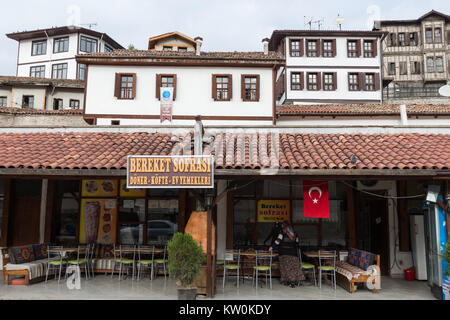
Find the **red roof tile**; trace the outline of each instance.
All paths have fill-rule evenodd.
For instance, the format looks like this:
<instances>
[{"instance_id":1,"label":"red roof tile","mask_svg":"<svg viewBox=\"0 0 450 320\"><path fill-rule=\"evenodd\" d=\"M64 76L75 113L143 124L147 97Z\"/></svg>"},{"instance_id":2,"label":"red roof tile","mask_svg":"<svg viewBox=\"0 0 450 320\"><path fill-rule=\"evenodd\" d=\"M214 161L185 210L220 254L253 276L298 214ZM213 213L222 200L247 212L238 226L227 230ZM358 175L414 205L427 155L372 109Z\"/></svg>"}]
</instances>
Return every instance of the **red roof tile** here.
<instances>
[{"instance_id":1,"label":"red roof tile","mask_svg":"<svg viewBox=\"0 0 450 320\"><path fill-rule=\"evenodd\" d=\"M82 109L74 109L54 110L50 110L34 109L26 108L4 107L0 107L0 114L12 114L17 115L15 114L24 115L82 115L83 111Z\"/></svg>"},{"instance_id":2,"label":"red roof tile","mask_svg":"<svg viewBox=\"0 0 450 320\"><path fill-rule=\"evenodd\" d=\"M366 115L400 115L400 104L395 104L330 104L326 105L281 105L277 106L277 115L282 116L329 115L351 116ZM407 115L450 115L450 105L424 104L410 104L406 105Z\"/></svg>"},{"instance_id":3,"label":"red roof tile","mask_svg":"<svg viewBox=\"0 0 450 320\"><path fill-rule=\"evenodd\" d=\"M450 169L450 147L450 135L439 134L435 135L423 134L331 134L251 133L247 134L235 133L209 133L215 138L204 147L204 154L211 154L215 156L216 169L258 169L262 168L303 169ZM191 147L192 141L189 135L180 135L153 133L84 132L80 133L0 133L0 168L87 169L125 169L127 155L165 155L174 154L181 155L184 149ZM351 163L352 155L356 155L357 163Z\"/></svg>"}]
</instances>

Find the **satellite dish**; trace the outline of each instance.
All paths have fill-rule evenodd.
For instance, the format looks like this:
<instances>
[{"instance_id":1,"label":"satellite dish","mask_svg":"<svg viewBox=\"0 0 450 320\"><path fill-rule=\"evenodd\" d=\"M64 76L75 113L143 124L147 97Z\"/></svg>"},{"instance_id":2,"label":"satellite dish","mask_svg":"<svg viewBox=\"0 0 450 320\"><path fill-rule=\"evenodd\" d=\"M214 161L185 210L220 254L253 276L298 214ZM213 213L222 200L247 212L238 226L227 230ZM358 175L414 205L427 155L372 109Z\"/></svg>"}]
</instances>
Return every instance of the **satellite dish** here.
<instances>
[{"instance_id":1,"label":"satellite dish","mask_svg":"<svg viewBox=\"0 0 450 320\"><path fill-rule=\"evenodd\" d=\"M448 84L443 86L439 89L439 93L441 96L450 97L450 84Z\"/></svg>"},{"instance_id":2,"label":"satellite dish","mask_svg":"<svg viewBox=\"0 0 450 320\"><path fill-rule=\"evenodd\" d=\"M342 17L339 17L334 20L334 24L339 25L341 25L345 23L346 19Z\"/></svg>"},{"instance_id":3,"label":"satellite dish","mask_svg":"<svg viewBox=\"0 0 450 320\"><path fill-rule=\"evenodd\" d=\"M311 23L314 18L315 17L312 17L310 18L306 21L304 25L307 26L305 25L311 24Z\"/></svg>"}]
</instances>

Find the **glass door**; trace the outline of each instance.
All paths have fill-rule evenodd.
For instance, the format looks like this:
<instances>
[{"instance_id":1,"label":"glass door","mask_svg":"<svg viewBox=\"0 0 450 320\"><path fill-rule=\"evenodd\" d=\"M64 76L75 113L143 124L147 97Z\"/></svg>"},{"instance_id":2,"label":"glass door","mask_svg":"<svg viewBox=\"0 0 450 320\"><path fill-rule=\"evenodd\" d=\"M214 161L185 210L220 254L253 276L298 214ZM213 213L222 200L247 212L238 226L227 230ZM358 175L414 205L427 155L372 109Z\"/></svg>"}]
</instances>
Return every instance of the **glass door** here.
<instances>
[{"instance_id":1,"label":"glass door","mask_svg":"<svg viewBox=\"0 0 450 320\"><path fill-rule=\"evenodd\" d=\"M428 279L428 283L435 297L441 299L442 295L441 284L441 272L439 254L439 242L438 227L437 229L438 224L437 219L438 219L437 210L435 204L430 203L426 212L426 216L425 220L426 224L426 249L427 259Z\"/></svg>"}]
</instances>

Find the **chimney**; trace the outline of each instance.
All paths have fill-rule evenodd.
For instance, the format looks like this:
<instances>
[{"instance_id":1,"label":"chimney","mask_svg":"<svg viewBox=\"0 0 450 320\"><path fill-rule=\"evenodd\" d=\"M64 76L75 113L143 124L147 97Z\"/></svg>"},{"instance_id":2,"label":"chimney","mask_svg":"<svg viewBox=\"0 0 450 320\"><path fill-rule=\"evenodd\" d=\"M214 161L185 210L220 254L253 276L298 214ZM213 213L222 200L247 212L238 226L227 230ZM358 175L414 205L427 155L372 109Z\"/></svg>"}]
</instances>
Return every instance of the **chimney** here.
<instances>
[{"instance_id":1,"label":"chimney","mask_svg":"<svg viewBox=\"0 0 450 320\"><path fill-rule=\"evenodd\" d=\"M408 120L406 108L406 105L402 104L401 106L400 104L400 111L401 121L402 125L406 125L408 124Z\"/></svg>"},{"instance_id":2,"label":"chimney","mask_svg":"<svg viewBox=\"0 0 450 320\"><path fill-rule=\"evenodd\" d=\"M202 146L203 148L203 136L204 132L203 125L201 119L201 115L197 115L195 118L196 124L195 122L194 129L194 155L202 155L203 153Z\"/></svg>"},{"instance_id":3,"label":"chimney","mask_svg":"<svg viewBox=\"0 0 450 320\"><path fill-rule=\"evenodd\" d=\"M196 55L199 56L200 56L201 49L203 38L199 37L197 37L194 39L196 42Z\"/></svg>"},{"instance_id":4,"label":"chimney","mask_svg":"<svg viewBox=\"0 0 450 320\"><path fill-rule=\"evenodd\" d=\"M266 38L265 37L262 41L264 45L264 54L267 55L268 55L269 51L269 47L268 49L270 39Z\"/></svg>"}]
</instances>

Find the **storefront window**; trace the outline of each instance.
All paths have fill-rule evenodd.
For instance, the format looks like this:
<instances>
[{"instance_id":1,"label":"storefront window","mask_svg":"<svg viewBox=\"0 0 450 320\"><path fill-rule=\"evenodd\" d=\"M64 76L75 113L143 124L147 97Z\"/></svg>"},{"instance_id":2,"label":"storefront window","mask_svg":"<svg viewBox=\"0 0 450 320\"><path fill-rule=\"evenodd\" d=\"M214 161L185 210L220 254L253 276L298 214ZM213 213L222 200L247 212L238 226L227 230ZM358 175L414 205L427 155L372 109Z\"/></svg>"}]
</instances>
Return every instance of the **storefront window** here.
<instances>
[{"instance_id":1,"label":"storefront window","mask_svg":"<svg viewBox=\"0 0 450 320\"><path fill-rule=\"evenodd\" d=\"M2 229L3 223L2 225L3 219L3 206L5 194L4 187L4 180L2 179L0 179L0 239L1 239L3 234Z\"/></svg>"},{"instance_id":2,"label":"storefront window","mask_svg":"<svg viewBox=\"0 0 450 320\"><path fill-rule=\"evenodd\" d=\"M234 209L234 239L235 245L239 246L252 245L254 244L255 220L256 200L244 200L240 199L235 202Z\"/></svg>"},{"instance_id":3,"label":"storefront window","mask_svg":"<svg viewBox=\"0 0 450 320\"><path fill-rule=\"evenodd\" d=\"M56 193L55 202L56 200L54 215L53 234L52 238L58 243L62 244L69 243L76 243L76 231L80 207L79 188L80 184L78 180L65 180L61 181L57 181L55 187Z\"/></svg>"},{"instance_id":4,"label":"storefront window","mask_svg":"<svg viewBox=\"0 0 450 320\"><path fill-rule=\"evenodd\" d=\"M148 202L147 235L147 244L166 244L178 230L178 198L174 199L165 199L161 200L155 199L149 199ZM158 189L153 189L154 193L159 193L154 191Z\"/></svg>"},{"instance_id":5,"label":"storefront window","mask_svg":"<svg viewBox=\"0 0 450 320\"><path fill-rule=\"evenodd\" d=\"M120 224L120 243L123 244L142 244L143 242L143 232L144 228L143 224Z\"/></svg>"},{"instance_id":6,"label":"storefront window","mask_svg":"<svg viewBox=\"0 0 450 320\"><path fill-rule=\"evenodd\" d=\"M145 199L122 199L122 197L119 201L119 208L118 215L119 213L120 235L120 243L125 244L143 244L143 234L145 219Z\"/></svg>"},{"instance_id":7,"label":"storefront window","mask_svg":"<svg viewBox=\"0 0 450 320\"><path fill-rule=\"evenodd\" d=\"M290 181L288 180L273 181L271 180L266 180L264 181L263 182L263 197L267 199L284 199L289 198L290 194Z\"/></svg>"}]
</instances>

